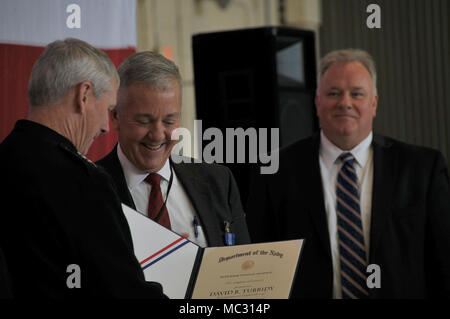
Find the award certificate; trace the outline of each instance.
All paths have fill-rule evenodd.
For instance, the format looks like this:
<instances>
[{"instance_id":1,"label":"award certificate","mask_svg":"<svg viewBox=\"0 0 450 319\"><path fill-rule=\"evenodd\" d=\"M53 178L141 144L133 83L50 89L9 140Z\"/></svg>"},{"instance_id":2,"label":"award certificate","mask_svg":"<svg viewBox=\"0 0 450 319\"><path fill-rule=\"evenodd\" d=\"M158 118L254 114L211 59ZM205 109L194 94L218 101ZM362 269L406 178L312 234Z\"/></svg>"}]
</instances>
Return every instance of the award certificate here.
<instances>
[{"instance_id":1,"label":"award certificate","mask_svg":"<svg viewBox=\"0 0 450 319\"><path fill-rule=\"evenodd\" d=\"M192 295L192 299L199 298L205 299L216 298L228 298L285 299L289 298L299 259L303 240L295 240L256 244L233 246L205 248Z\"/></svg>"}]
</instances>

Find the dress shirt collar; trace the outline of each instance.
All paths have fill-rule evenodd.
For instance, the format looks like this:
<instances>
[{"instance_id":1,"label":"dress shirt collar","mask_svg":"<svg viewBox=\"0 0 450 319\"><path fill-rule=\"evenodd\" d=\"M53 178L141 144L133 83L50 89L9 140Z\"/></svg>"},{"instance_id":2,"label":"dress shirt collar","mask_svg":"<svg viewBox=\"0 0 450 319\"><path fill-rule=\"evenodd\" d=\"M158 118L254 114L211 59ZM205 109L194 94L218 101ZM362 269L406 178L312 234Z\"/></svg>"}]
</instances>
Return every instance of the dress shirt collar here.
<instances>
[{"instance_id":1,"label":"dress shirt collar","mask_svg":"<svg viewBox=\"0 0 450 319\"><path fill-rule=\"evenodd\" d=\"M325 163L326 167L330 167L337 162L339 157L342 153L349 152L353 155L356 161L360 167L364 167L368 159L370 147L373 139L373 135L372 130L368 136L351 150L347 151L342 150L331 142L325 135L321 129L320 138L320 149L319 151Z\"/></svg>"},{"instance_id":2,"label":"dress shirt collar","mask_svg":"<svg viewBox=\"0 0 450 319\"><path fill-rule=\"evenodd\" d=\"M132 164L125 155L122 150L119 142L117 149L117 154L120 162L123 169L124 175L129 189L132 190L142 182L147 177L149 173L141 171ZM169 181L171 172L170 169L170 163L167 159L164 165L157 173L162 176L163 180Z\"/></svg>"}]
</instances>

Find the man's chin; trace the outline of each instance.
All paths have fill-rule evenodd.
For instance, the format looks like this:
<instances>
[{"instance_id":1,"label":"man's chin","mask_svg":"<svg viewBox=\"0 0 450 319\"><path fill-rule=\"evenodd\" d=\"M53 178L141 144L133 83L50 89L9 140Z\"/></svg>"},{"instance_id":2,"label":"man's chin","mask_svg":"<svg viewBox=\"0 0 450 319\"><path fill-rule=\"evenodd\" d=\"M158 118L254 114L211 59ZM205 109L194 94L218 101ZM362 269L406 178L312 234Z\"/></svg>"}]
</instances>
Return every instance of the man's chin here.
<instances>
[{"instance_id":1,"label":"man's chin","mask_svg":"<svg viewBox=\"0 0 450 319\"><path fill-rule=\"evenodd\" d=\"M158 157L160 158L157 158L143 162L140 169L144 171L144 172L151 173L159 171L164 165L166 162L168 158L169 157L163 157L165 158Z\"/></svg>"},{"instance_id":2,"label":"man's chin","mask_svg":"<svg viewBox=\"0 0 450 319\"><path fill-rule=\"evenodd\" d=\"M356 127L350 123L348 124L350 125L345 125L337 126L334 131L335 131L337 135L344 136L349 136L354 135L357 130L357 127Z\"/></svg>"}]
</instances>

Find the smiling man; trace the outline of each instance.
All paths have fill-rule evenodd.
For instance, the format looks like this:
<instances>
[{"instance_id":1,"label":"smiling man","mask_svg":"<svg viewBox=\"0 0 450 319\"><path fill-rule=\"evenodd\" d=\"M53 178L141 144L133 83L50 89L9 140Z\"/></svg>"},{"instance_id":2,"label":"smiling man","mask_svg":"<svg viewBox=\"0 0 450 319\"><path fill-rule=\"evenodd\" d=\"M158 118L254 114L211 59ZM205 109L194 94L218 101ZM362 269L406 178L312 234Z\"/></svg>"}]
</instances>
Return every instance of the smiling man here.
<instances>
[{"instance_id":1,"label":"smiling man","mask_svg":"<svg viewBox=\"0 0 450 319\"><path fill-rule=\"evenodd\" d=\"M143 84L138 83L130 85L126 90L122 89L119 95L119 108L113 112L112 120L114 127L120 131L119 140L122 150L133 164L140 170L150 172L156 172L160 170L166 162L170 155L173 148L177 141L171 139L172 131L180 126L181 106L180 88L176 80L167 82L168 86L166 89L159 89Z\"/></svg>"},{"instance_id":2,"label":"smiling man","mask_svg":"<svg viewBox=\"0 0 450 319\"><path fill-rule=\"evenodd\" d=\"M318 85L315 100L321 131L310 138L297 142L280 151L280 168L277 174L259 176L253 181L247 209L249 230L253 241L269 241L306 238L293 293L294 298L418 298L450 296L450 194L448 173L444 159L438 151L406 144L373 132L373 120L376 115L378 101L375 66L372 58L366 51L350 49L330 52L321 61ZM367 277L375 278L367 270L372 263L380 271L374 274L381 285L367 285Z\"/></svg>"},{"instance_id":3,"label":"smiling man","mask_svg":"<svg viewBox=\"0 0 450 319\"><path fill-rule=\"evenodd\" d=\"M119 134L119 142L112 152L98 162L110 173L114 180L122 202L166 227L202 246L217 246L250 243L243 209L240 201L238 189L230 170L224 166L202 163L195 163L185 160L181 163L171 160L171 152L177 141L171 139L172 133L175 129L180 127L181 107L181 80L178 68L175 64L157 53L147 51L134 54L129 57L119 66L120 86L118 94L118 106L111 112L112 124ZM234 242L225 241L225 232L234 233Z\"/></svg>"},{"instance_id":4,"label":"smiling man","mask_svg":"<svg viewBox=\"0 0 450 319\"><path fill-rule=\"evenodd\" d=\"M373 120L376 114L378 98L374 82L368 68L358 61L350 62L337 62L329 66L322 76L319 85L316 97L317 114L319 118L323 134L335 145L344 150L350 150L371 134Z\"/></svg>"}]
</instances>

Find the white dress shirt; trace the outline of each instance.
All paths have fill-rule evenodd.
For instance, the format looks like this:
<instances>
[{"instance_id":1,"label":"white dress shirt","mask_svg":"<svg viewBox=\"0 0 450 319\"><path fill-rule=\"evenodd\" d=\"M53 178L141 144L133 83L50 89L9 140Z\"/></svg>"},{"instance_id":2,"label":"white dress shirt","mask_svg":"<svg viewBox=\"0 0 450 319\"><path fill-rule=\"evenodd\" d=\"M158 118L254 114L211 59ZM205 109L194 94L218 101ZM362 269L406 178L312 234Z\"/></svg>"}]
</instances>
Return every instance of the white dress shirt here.
<instances>
[{"instance_id":1,"label":"white dress shirt","mask_svg":"<svg viewBox=\"0 0 450 319\"><path fill-rule=\"evenodd\" d=\"M193 206L182 185L178 179L173 169L173 179L168 198L166 204L170 220L172 231L185 236L190 240L202 247L207 247L207 241L198 217ZM148 173L140 171L130 162L121 149L120 143L117 148L118 157L124 173L127 185L136 207L136 210L143 215L147 216L149 197L151 190L151 185L144 181ZM166 201L168 185L170 178L171 172L169 160L163 166L157 173L162 176L160 184L163 198ZM195 236L193 219L195 215L198 222L198 236Z\"/></svg>"},{"instance_id":2,"label":"white dress shirt","mask_svg":"<svg viewBox=\"0 0 450 319\"><path fill-rule=\"evenodd\" d=\"M344 151L340 149L327 139L321 130L320 143L319 158L324 197L325 208L327 216L329 234L334 276L333 277L333 298L338 299L342 298L341 286L340 263L340 257L338 239L336 204L336 188L337 176L342 166L339 156L343 153L348 152L352 153L355 159L354 165L358 179L358 185L360 193L360 201L361 215L367 259L369 255L369 249L371 209L373 181L373 150L371 145L373 137L372 132L360 143L350 151Z\"/></svg>"}]
</instances>

